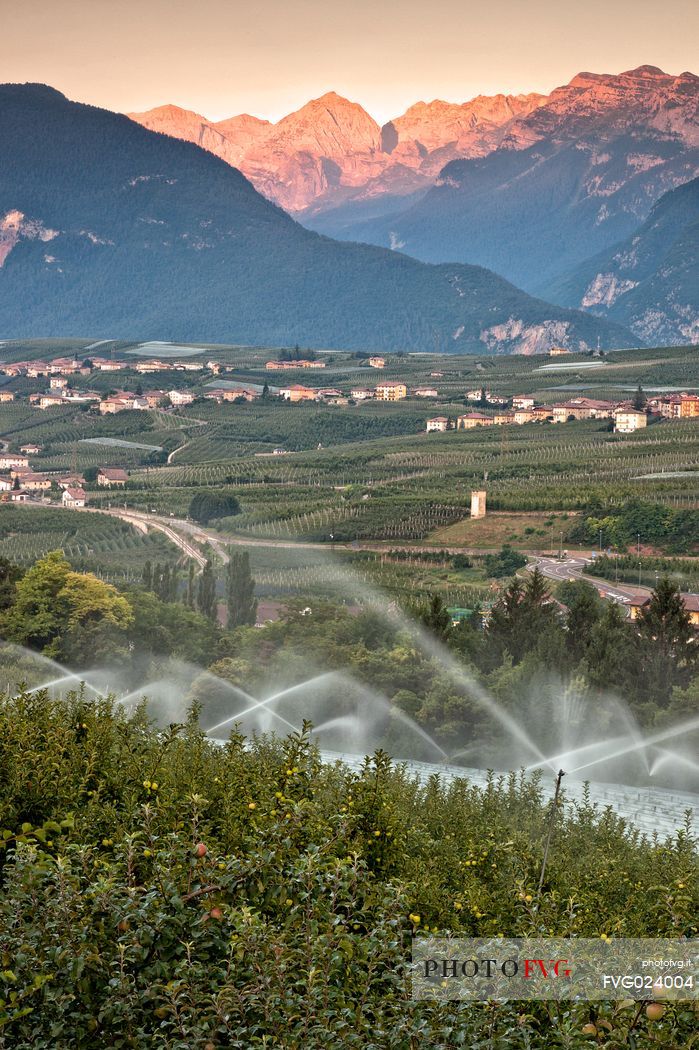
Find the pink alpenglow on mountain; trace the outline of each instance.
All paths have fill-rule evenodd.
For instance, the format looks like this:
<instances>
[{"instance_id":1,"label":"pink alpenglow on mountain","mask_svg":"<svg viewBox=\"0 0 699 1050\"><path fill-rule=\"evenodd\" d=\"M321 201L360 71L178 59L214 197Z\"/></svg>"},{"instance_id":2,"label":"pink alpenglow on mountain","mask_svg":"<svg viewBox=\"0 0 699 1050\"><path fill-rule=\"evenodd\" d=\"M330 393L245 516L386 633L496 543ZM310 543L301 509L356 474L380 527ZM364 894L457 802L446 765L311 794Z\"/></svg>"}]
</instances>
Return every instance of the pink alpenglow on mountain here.
<instances>
[{"instance_id":1,"label":"pink alpenglow on mountain","mask_svg":"<svg viewBox=\"0 0 699 1050\"><path fill-rule=\"evenodd\" d=\"M292 212L302 210L318 198L326 195L341 186L359 186L381 171L382 163L380 127L361 106L330 92L280 120L264 139L249 149L241 163L241 168L258 190Z\"/></svg>"},{"instance_id":2,"label":"pink alpenglow on mountain","mask_svg":"<svg viewBox=\"0 0 699 1050\"><path fill-rule=\"evenodd\" d=\"M165 105L143 113L129 113L128 117L152 130L194 143L223 159L232 166L239 167L246 152L273 126L268 122L245 114L217 123L211 122L201 115L174 105Z\"/></svg>"},{"instance_id":3,"label":"pink alpenglow on mountain","mask_svg":"<svg viewBox=\"0 0 699 1050\"><path fill-rule=\"evenodd\" d=\"M293 214L310 216L350 202L368 201L387 195L402 197L430 188L449 161L484 157L498 149L523 150L548 137L578 138L585 149L585 134L627 131L633 136L639 128L682 143L688 149L699 146L699 78L688 72L675 77L649 65L617 75L582 72L547 96L538 94L480 96L461 104L442 101L418 102L382 127L358 104L330 91L273 124L245 114L214 123L197 114L171 105L129 115L145 127L196 143L240 169L260 192ZM629 176L661 162L659 158L642 151L629 161Z\"/></svg>"},{"instance_id":4,"label":"pink alpenglow on mountain","mask_svg":"<svg viewBox=\"0 0 699 1050\"><path fill-rule=\"evenodd\" d=\"M484 155L498 145L512 120L528 113L547 100L542 94L481 96L461 105L436 101L415 104L405 114L381 127L361 106L331 91L273 124L244 114L214 123L195 113L170 105L128 116L150 129L194 142L241 170L263 194L293 213L312 207L328 207L358 193L371 197L386 192L409 193L430 183L446 162L459 157Z\"/></svg>"},{"instance_id":5,"label":"pink alpenglow on mountain","mask_svg":"<svg viewBox=\"0 0 699 1050\"><path fill-rule=\"evenodd\" d=\"M448 146L453 148L454 156L478 155L472 151L481 152L478 144L481 140L489 143L491 149L503 137L496 132L515 118L528 114L546 101L546 96L537 94L511 96L499 94L495 96L479 96L464 104L455 104L437 100L430 103L419 102L409 108L404 115L390 122L385 129L386 136L389 128L395 129L398 144L409 142L431 153Z\"/></svg>"},{"instance_id":6,"label":"pink alpenglow on mountain","mask_svg":"<svg viewBox=\"0 0 699 1050\"><path fill-rule=\"evenodd\" d=\"M514 126L513 133L525 127L534 141L558 129L569 136L584 128L603 127L609 131L649 129L680 140L688 147L699 146L699 77L687 71L675 76L648 65L618 74L579 73L566 85L555 89L547 98L544 105ZM511 145L518 144L515 137ZM506 136L505 144L510 144Z\"/></svg>"}]
</instances>

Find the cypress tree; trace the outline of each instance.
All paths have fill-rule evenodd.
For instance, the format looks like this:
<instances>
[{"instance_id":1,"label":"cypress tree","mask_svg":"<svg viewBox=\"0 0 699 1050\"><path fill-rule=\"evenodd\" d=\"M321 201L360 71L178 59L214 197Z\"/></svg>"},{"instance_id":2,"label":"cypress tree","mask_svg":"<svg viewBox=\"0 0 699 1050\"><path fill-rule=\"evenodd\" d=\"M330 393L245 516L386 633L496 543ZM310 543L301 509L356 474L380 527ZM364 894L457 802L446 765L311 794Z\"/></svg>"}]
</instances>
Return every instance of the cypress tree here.
<instances>
[{"instance_id":1,"label":"cypress tree","mask_svg":"<svg viewBox=\"0 0 699 1050\"><path fill-rule=\"evenodd\" d=\"M247 551L233 553L228 564L226 580L226 593L228 609L228 626L231 628L243 625L254 625L257 611L257 602L254 596L255 582L251 574L249 556Z\"/></svg>"},{"instance_id":2,"label":"cypress tree","mask_svg":"<svg viewBox=\"0 0 699 1050\"><path fill-rule=\"evenodd\" d=\"M189 564L188 579L186 593L186 604L190 609L194 609L195 603L195 564L193 560L190 560Z\"/></svg>"},{"instance_id":3,"label":"cypress tree","mask_svg":"<svg viewBox=\"0 0 699 1050\"><path fill-rule=\"evenodd\" d=\"M171 602L177 601L179 580L177 566L173 565L170 570L169 577L168 597L167 600Z\"/></svg>"},{"instance_id":4,"label":"cypress tree","mask_svg":"<svg viewBox=\"0 0 699 1050\"><path fill-rule=\"evenodd\" d=\"M211 560L209 558L206 563L199 578L197 593L197 607L199 612L206 617L214 620L216 612L216 581Z\"/></svg>"},{"instance_id":5,"label":"cypress tree","mask_svg":"<svg viewBox=\"0 0 699 1050\"><path fill-rule=\"evenodd\" d=\"M640 383L639 383L632 402L634 410L639 411L643 411L646 406L646 399L645 394Z\"/></svg>"}]
</instances>

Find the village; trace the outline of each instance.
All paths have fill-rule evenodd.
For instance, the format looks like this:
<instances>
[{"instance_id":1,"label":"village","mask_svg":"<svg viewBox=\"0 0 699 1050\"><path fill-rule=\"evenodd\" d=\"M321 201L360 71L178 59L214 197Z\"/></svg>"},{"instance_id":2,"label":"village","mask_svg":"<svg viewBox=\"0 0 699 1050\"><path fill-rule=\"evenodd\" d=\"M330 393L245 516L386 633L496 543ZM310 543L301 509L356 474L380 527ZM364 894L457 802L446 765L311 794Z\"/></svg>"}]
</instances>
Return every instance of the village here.
<instances>
[{"instance_id":1,"label":"village","mask_svg":"<svg viewBox=\"0 0 699 1050\"><path fill-rule=\"evenodd\" d=\"M40 388L27 393L29 405L41 411L69 407L111 415L127 411L167 410L184 408L201 399L218 403L238 403L277 399L289 404L315 403L339 406L360 406L365 402L390 403L425 400L455 402L454 393L441 391L437 382L412 385L402 378L344 386L315 387L297 383L281 386L224 379L236 369L215 360L204 361L148 359L131 361L122 358L94 356L81 360L77 357L59 357L49 361L24 361L2 364L0 371L8 380L36 380ZM491 391L486 385L465 390L459 397L470 409L464 413L431 416L424 421L426 434L483 427L593 420L609 421L615 432L627 435L663 419L699 419L699 395L685 391L668 391L646 397L640 389L633 398L610 401L579 395L557 403L539 403L532 394L505 395ZM265 361L265 373L326 369L327 361L296 356L289 358ZM91 390L84 385L84 378L123 373L122 385L130 389ZM155 375L162 380L163 373L177 377L177 386L144 388L142 378ZM367 372L386 368L386 357L372 356L362 362ZM6 387L0 388L0 403L13 401L26 395ZM194 388L181 386L183 375L191 376ZM561 356L567 353L563 348L552 348L548 356ZM439 380L444 373L432 371L429 379Z\"/></svg>"},{"instance_id":2,"label":"village","mask_svg":"<svg viewBox=\"0 0 699 1050\"><path fill-rule=\"evenodd\" d=\"M88 499L86 488L88 480L83 474L73 473L38 472L31 467L28 456L39 454L42 450L39 445L27 444L21 446L19 453L7 452L0 453L0 503L25 503L32 499L49 500L53 491L59 492L61 505L67 509L80 509L86 506ZM128 473L121 467L101 467L94 470L94 483L101 488L123 488L128 480Z\"/></svg>"},{"instance_id":3,"label":"village","mask_svg":"<svg viewBox=\"0 0 699 1050\"><path fill-rule=\"evenodd\" d=\"M682 392L664 394L646 399L641 393L639 397L617 402L578 396L561 403L537 405L533 396L515 395L510 399L496 395L485 389L467 391L466 400L495 409L490 414L480 411L471 411L454 417L436 416L426 420L426 433L499 425L521 425L529 423L563 423L587 419L613 421L613 431L623 434L630 434L660 419L686 419L699 417L699 396Z\"/></svg>"}]
</instances>

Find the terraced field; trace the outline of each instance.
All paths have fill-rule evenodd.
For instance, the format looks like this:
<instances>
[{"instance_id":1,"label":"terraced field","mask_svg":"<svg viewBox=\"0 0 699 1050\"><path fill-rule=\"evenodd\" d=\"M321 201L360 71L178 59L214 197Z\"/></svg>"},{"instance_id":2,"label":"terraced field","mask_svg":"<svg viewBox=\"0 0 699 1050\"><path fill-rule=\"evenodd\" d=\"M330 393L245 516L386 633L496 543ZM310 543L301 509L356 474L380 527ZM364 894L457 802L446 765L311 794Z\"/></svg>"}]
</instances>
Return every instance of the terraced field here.
<instances>
[{"instance_id":1,"label":"terraced field","mask_svg":"<svg viewBox=\"0 0 699 1050\"><path fill-rule=\"evenodd\" d=\"M105 579L122 584L139 580L146 561L178 561L179 552L162 533L154 532L144 534L112 516L59 509L47 509L31 506L0 506L0 546L3 556L21 565L29 565L49 551L61 549L78 571L91 571Z\"/></svg>"}]
</instances>

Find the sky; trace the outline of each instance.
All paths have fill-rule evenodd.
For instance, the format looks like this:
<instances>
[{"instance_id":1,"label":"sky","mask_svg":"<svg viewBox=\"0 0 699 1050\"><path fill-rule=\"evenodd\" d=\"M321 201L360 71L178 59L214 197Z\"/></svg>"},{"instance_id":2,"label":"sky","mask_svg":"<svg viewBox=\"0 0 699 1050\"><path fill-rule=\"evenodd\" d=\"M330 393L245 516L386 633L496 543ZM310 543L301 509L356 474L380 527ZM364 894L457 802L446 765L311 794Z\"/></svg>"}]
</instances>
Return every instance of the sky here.
<instances>
[{"instance_id":1,"label":"sky","mask_svg":"<svg viewBox=\"0 0 699 1050\"><path fill-rule=\"evenodd\" d=\"M548 92L581 71L614 73L648 63L671 73L698 72L699 5L691 0L539 0L426 0L216 0L0 0L0 82L46 82L73 99L128 113L172 102L216 120L244 112L274 120L330 90L357 101L381 123L402 113L411 103L439 98L460 103L478 94Z\"/></svg>"}]
</instances>

